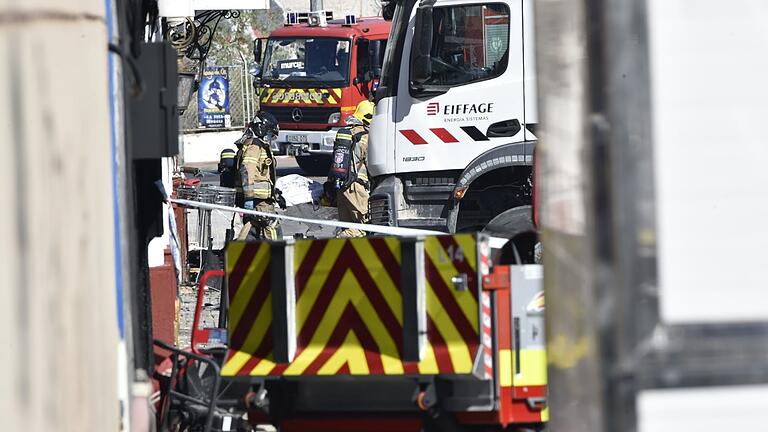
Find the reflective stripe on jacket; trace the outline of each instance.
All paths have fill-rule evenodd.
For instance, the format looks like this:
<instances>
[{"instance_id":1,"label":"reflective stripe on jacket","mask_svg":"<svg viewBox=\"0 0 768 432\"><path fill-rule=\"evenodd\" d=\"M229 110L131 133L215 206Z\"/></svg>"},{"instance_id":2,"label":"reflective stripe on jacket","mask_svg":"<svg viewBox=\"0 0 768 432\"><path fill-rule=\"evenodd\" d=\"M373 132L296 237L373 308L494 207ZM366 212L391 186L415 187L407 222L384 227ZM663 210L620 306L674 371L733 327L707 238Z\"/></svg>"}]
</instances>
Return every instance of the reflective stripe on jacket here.
<instances>
[{"instance_id":1,"label":"reflective stripe on jacket","mask_svg":"<svg viewBox=\"0 0 768 432\"><path fill-rule=\"evenodd\" d=\"M368 183L367 162L368 140L368 129L361 125L354 125L349 130L351 134L350 139L354 142L353 149L353 158L354 168L356 175L358 181L367 187Z\"/></svg>"},{"instance_id":2,"label":"reflective stripe on jacket","mask_svg":"<svg viewBox=\"0 0 768 432\"><path fill-rule=\"evenodd\" d=\"M268 146L259 145L258 141L249 140L240 150L236 158L237 166L239 173L239 182L236 188L242 190L245 199L270 199L274 197L274 190L273 186L276 179L275 170L275 162L271 152Z\"/></svg>"}]
</instances>

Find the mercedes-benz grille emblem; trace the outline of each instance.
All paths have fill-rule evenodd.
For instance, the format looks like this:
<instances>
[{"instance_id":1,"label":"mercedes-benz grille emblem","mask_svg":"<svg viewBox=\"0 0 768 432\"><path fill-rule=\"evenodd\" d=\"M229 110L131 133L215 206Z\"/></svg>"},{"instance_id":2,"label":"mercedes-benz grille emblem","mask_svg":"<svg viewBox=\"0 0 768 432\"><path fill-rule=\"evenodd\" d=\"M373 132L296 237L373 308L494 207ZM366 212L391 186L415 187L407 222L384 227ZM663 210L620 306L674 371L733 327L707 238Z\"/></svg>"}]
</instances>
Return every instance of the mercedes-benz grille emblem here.
<instances>
[{"instance_id":1,"label":"mercedes-benz grille emblem","mask_svg":"<svg viewBox=\"0 0 768 432\"><path fill-rule=\"evenodd\" d=\"M292 111L292 118L295 122L299 122L302 120L303 116L303 115L300 109L298 108L294 108Z\"/></svg>"}]
</instances>

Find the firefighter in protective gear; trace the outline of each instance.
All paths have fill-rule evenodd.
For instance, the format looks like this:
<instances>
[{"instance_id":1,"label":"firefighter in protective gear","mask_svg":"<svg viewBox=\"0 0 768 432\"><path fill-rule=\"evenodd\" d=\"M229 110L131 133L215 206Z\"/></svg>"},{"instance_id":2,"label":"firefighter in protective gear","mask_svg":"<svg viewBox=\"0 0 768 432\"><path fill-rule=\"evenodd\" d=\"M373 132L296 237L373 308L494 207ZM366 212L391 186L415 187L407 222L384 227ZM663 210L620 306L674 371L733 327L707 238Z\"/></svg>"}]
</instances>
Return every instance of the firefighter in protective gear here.
<instances>
[{"instance_id":1,"label":"firefighter in protective gear","mask_svg":"<svg viewBox=\"0 0 768 432\"><path fill-rule=\"evenodd\" d=\"M277 119L270 113L260 111L247 127L243 135L236 143L239 149L235 158L235 165L238 172L236 188L237 192L236 202L238 206L248 209L269 213L275 213L275 204L278 198L274 186L276 179L276 162L270 148L270 142L276 138L279 130ZM243 219L243 227L238 236L238 240L279 240L281 236L277 219L244 214Z\"/></svg>"},{"instance_id":2,"label":"firefighter in protective gear","mask_svg":"<svg viewBox=\"0 0 768 432\"><path fill-rule=\"evenodd\" d=\"M236 153L234 150L227 148L220 153L220 158L218 166L218 172L220 176L220 186L225 187L232 188L236 187L238 173L235 164L235 159Z\"/></svg>"},{"instance_id":3,"label":"firefighter in protective gear","mask_svg":"<svg viewBox=\"0 0 768 432\"><path fill-rule=\"evenodd\" d=\"M368 146L368 132L373 115L373 104L367 100L359 103L353 115L346 120L348 126L339 130L336 135L334 146L334 158L329 176L329 182L335 186L339 220L347 222L364 223L368 222L368 202L370 186L368 178L367 164ZM339 233L339 237L360 237L365 236L365 231L347 228Z\"/></svg>"}]
</instances>

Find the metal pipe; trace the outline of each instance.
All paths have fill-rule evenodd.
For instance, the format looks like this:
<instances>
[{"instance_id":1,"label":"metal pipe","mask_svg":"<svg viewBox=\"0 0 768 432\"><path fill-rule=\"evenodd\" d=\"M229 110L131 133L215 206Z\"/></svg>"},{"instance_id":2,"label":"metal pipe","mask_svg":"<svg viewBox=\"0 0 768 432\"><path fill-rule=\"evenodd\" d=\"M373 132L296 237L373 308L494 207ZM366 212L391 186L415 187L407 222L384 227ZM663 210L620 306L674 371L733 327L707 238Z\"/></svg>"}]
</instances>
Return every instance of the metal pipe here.
<instances>
[{"instance_id":1,"label":"metal pipe","mask_svg":"<svg viewBox=\"0 0 768 432\"><path fill-rule=\"evenodd\" d=\"M247 92L245 83L246 79L246 75L245 66L239 68L241 76L240 84L241 86L240 90L241 106L241 110L243 118L243 127L248 124L250 118L248 117L247 98Z\"/></svg>"},{"instance_id":2,"label":"metal pipe","mask_svg":"<svg viewBox=\"0 0 768 432\"><path fill-rule=\"evenodd\" d=\"M249 73L249 65L241 51L238 51L241 61L243 65L241 85L245 94L245 101L244 126L249 123L253 116L253 106L251 98L250 89L251 85L250 84L251 77Z\"/></svg>"},{"instance_id":3,"label":"metal pipe","mask_svg":"<svg viewBox=\"0 0 768 432\"><path fill-rule=\"evenodd\" d=\"M324 10L323 9L323 0L310 0L310 10L311 12Z\"/></svg>"},{"instance_id":4,"label":"metal pipe","mask_svg":"<svg viewBox=\"0 0 768 432\"><path fill-rule=\"evenodd\" d=\"M602 175L602 179L595 181L595 220L604 230L595 237L597 249L595 301L606 316L600 323L603 386L606 390L603 413L606 430L636 431L636 397L641 371L635 366L638 347L642 341L648 339L659 319L657 298L655 204L650 89L649 55L645 0L591 0L589 13L601 11L593 52L599 52L589 65L597 73L592 75L593 100L592 112L598 113L598 123L593 126L593 157L591 169L595 176Z\"/></svg>"},{"instance_id":5,"label":"metal pipe","mask_svg":"<svg viewBox=\"0 0 768 432\"><path fill-rule=\"evenodd\" d=\"M655 295L655 233L650 110L650 87L645 0L586 0L582 2L552 0L537 3L537 44L543 128L537 156L544 252L548 347L552 416L551 429L578 432L636 431L635 399L638 371L632 368L636 348L658 319Z\"/></svg>"},{"instance_id":6,"label":"metal pipe","mask_svg":"<svg viewBox=\"0 0 768 432\"><path fill-rule=\"evenodd\" d=\"M208 340L201 340L202 336L207 334L207 331L201 331L200 326L202 312L204 304L205 289L209 279L217 277L222 278L224 277L224 270L218 269L216 270L210 270L205 272L200 279L198 286L197 293L196 303L194 311L193 322L191 334L191 348L194 353L201 354L196 346L200 343L206 343ZM220 309L218 314L223 314L227 312Z\"/></svg>"},{"instance_id":7,"label":"metal pipe","mask_svg":"<svg viewBox=\"0 0 768 432\"><path fill-rule=\"evenodd\" d=\"M243 83L245 96L246 106L245 120L244 123L246 124L252 117L251 113L252 111L250 96L250 76L248 72L248 66L244 61L243 72Z\"/></svg>"},{"instance_id":8,"label":"metal pipe","mask_svg":"<svg viewBox=\"0 0 768 432\"><path fill-rule=\"evenodd\" d=\"M549 399L551 416L549 428L553 431L589 432L606 432L601 425L602 397L594 286L592 234L595 228L592 224L589 168L584 164L590 150L588 121L590 117L587 39L587 16L585 3L566 0L551 0L536 3L535 15L540 131L536 151L537 191L540 204L539 215L542 236L546 306L546 325L548 352Z\"/></svg>"}]
</instances>

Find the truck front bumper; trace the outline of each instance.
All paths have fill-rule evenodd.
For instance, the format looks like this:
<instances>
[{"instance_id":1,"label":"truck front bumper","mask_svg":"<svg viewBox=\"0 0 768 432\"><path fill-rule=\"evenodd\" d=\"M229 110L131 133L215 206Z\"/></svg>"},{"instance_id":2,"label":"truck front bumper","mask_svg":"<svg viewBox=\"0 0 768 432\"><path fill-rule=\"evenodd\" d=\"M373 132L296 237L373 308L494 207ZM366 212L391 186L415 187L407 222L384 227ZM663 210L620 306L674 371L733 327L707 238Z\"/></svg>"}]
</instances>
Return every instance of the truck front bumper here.
<instances>
[{"instance_id":1,"label":"truck front bumper","mask_svg":"<svg viewBox=\"0 0 768 432\"><path fill-rule=\"evenodd\" d=\"M404 180L397 176L391 175L378 179L370 193L369 204L369 215L371 224L449 232L455 227L455 218L457 213L451 203L451 195L452 185L429 185L425 182L421 182L422 186L412 184L415 179L408 179Z\"/></svg>"},{"instance_id":2,"label":"truck front bumper","mask_svg":"<svg viewBox=\"0 0 768 432\"><path fill-rule=\"evenodd\" d=\"M272 146L273 152L280 154L285 154L297 156L302 156L322 154L330 155L332 152L337 129L332 129L328 131L283 130L280 131L277 140L273 141Z\"/></svg>"}]
</instances>

